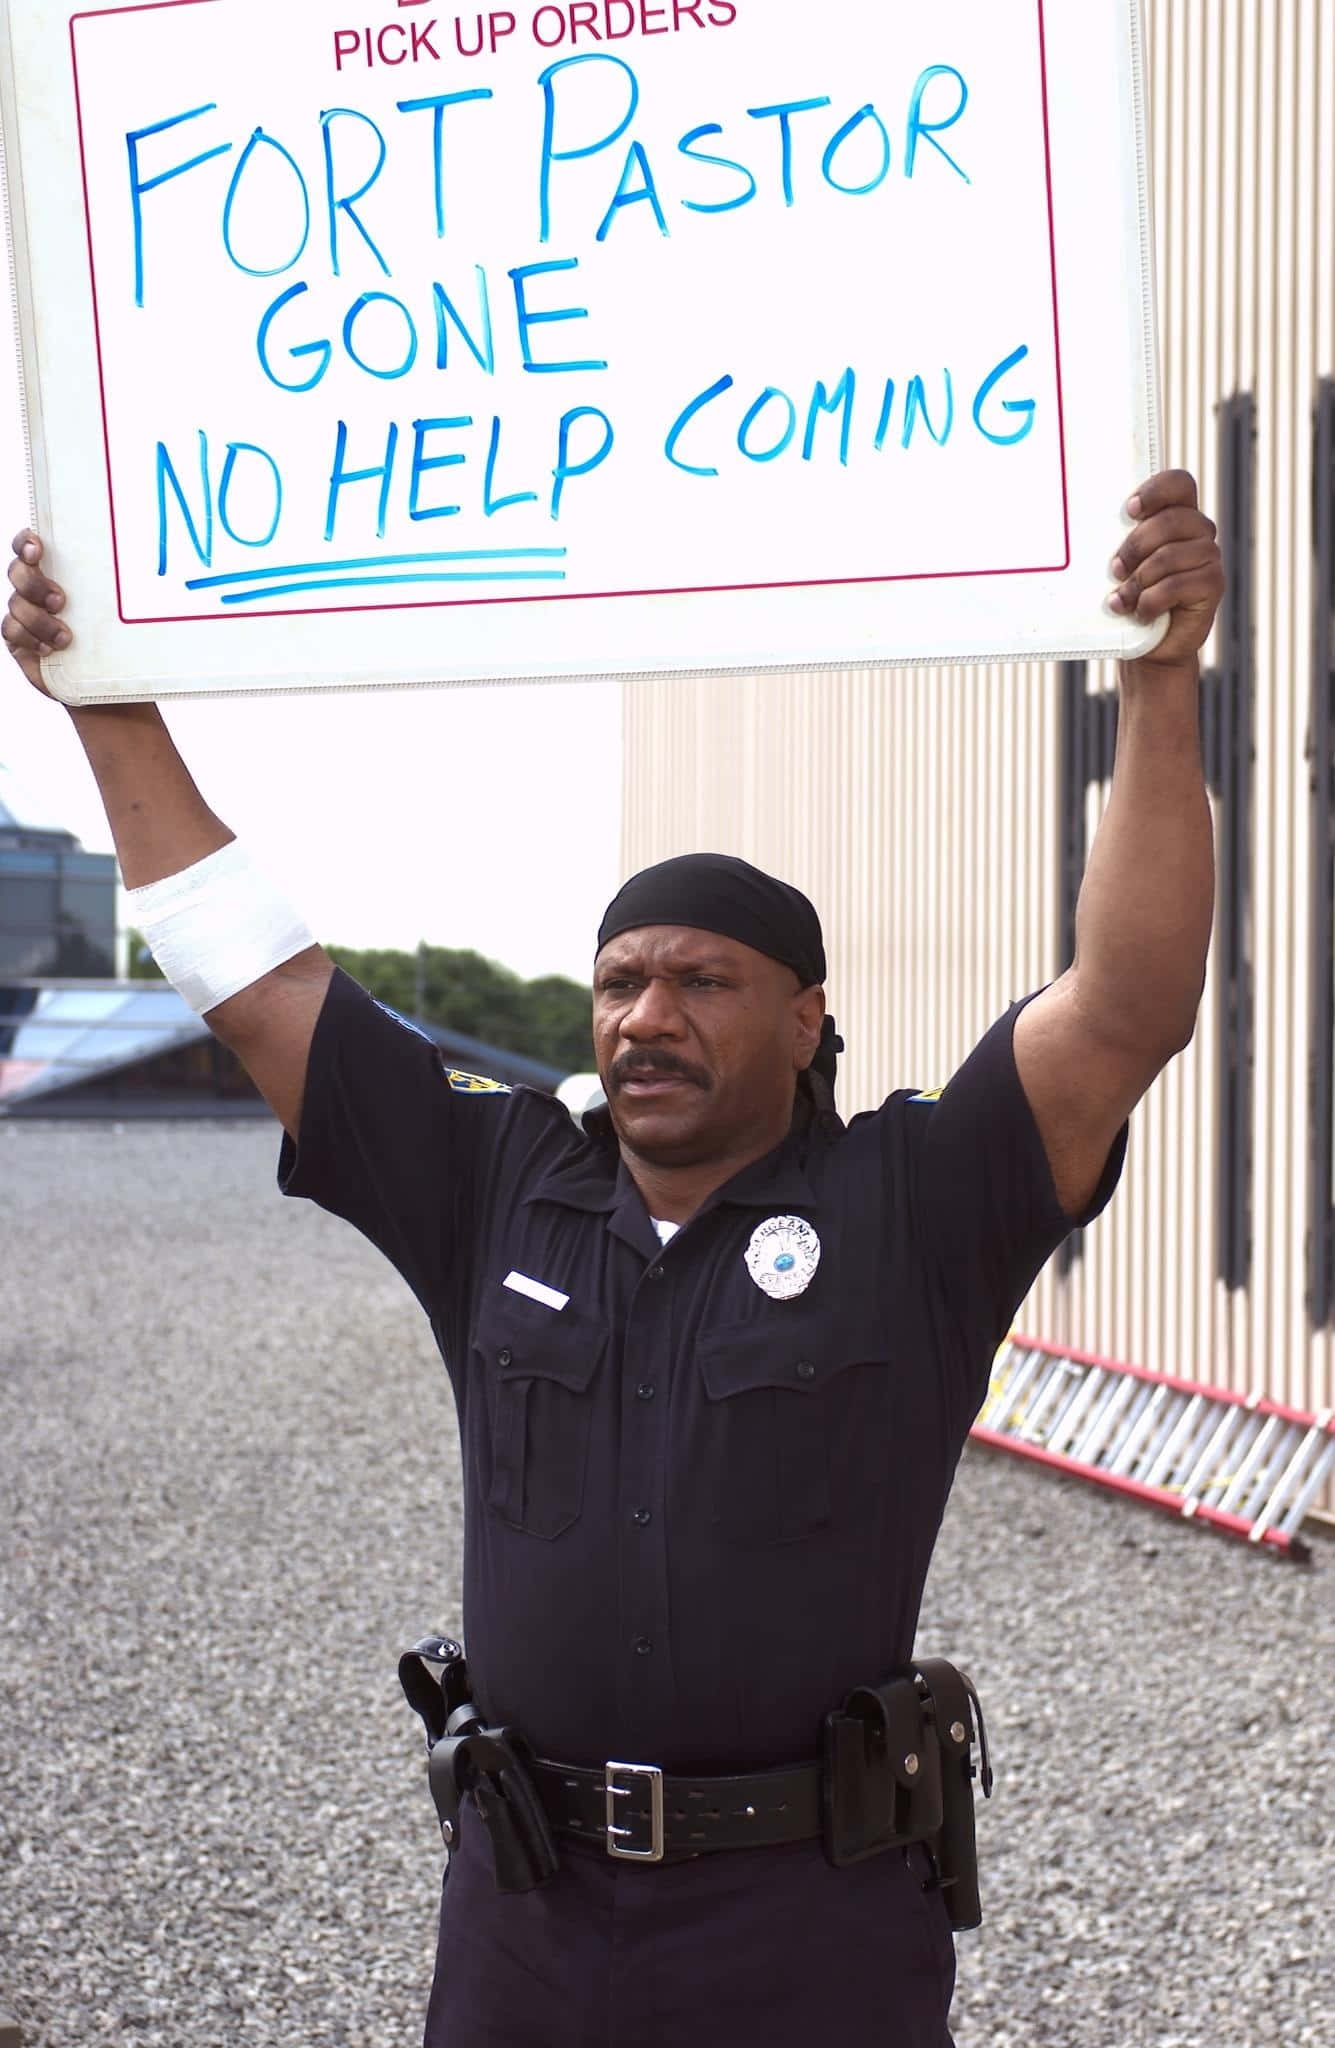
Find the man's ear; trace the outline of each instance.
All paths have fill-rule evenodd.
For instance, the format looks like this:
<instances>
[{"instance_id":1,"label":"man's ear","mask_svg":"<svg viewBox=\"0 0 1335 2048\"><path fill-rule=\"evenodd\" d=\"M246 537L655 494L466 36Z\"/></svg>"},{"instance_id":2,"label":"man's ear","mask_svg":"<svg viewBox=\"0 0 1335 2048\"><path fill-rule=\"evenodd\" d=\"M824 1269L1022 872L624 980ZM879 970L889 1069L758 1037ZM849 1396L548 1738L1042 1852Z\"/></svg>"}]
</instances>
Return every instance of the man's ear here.
<instances>
[{"instance_id":1,"label":"man's ear","mask_svg":"<svg viewBox=\"0 0 1335 2048\"><path fill-rule=\"evenodd\" d=\"M794 1016L797 1028L794 1050L795 1071L802 1072L809 1068L819 1048L826 1009L826 999L823 987L817 985L801 991L793 998Z\"/></svg>"}]
</instances>

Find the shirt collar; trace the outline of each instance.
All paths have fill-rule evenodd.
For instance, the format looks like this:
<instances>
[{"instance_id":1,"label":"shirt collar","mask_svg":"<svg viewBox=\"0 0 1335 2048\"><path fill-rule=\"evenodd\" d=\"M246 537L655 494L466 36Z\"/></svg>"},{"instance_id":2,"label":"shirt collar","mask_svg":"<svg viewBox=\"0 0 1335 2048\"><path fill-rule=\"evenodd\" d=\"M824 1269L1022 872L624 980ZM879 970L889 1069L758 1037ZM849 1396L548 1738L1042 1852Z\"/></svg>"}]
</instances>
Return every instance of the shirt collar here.
<instances>
[{"instance_id":1,"label":"shirt collar","mask_svg":"<svg viewBox=\"0 0 1335 2048\"><path fill-rule=\"evenodd\" d=\"M617 1205L620 1161L614 1146L604 1140L601 1132L589 1134L572 1156L545 1172L523 1198L524 1204L545 1201L592 1212L609 1212Z\"/></svg>"},{"instance_id":2,"label":"shirt collar","mask_svg":"<svg viewBox=\"0 0 1335 2048\"><path fill-rule=\"evenodd\" d=\"M807 1133L791 1132L773 1152L747 1166L716 1192L705 1206L720 1204L776 1210L782 1207L812 1207L816 1199L806 1168Z\"/></svg>"},{"instance_id":3,"label":"shirt collar","mask_svg":"<svg viewBox=\"0 0 1335 2048\"><path fill-rule=\"evenodd\" d=\"M624 1223L633 1204L644 1208L635 1184L616 1151L610 1118L602 1109L584 1119L588 1142L571 1158L546 1172L524 1198L525 1204L546 1201L593 1213L617 1213ZM809 1129L796 1125L770 1154L749 1164L708 1198L701 1212L725 1204L750 1208L813 1207L816 1199L806 1168Z\"/></svg>"}]
</instances>

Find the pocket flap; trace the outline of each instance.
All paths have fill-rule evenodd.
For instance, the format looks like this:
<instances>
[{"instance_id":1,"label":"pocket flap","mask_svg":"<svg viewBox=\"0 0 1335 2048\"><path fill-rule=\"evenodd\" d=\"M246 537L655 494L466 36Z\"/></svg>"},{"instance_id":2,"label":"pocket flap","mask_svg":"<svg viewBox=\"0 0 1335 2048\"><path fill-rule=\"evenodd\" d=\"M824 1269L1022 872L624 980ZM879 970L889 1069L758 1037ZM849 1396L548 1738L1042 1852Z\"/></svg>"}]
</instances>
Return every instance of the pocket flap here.
<instances>
[{"instance_id":1,"label":"pocket flap","mask_svg":"<svg viewBox=\"0 0 1335 2048\"><path fill-rule=\"evenodd\" d=\"M485 1289L472 1334L472 1344L483 1356L496 1377L502 1380L542 1379L558 1383L574 1393L586 1391L606 1349L608 1325L568 1305L559 1312L493 1282Z\"/></svg>"},{"instance_id":2,"label":"pocket flap","mask_svg":"<svg viewBox=\"0 0 1335 2048\"><path fill-rule=\"evenodd\" d=\"M883 1330L869 1322L858 1323L825 1314L796 1314L776 1304L774 1315L717 1330L699 1344L698 1353L707 1396L717 1401L743 1392L768 1388L816 1394L845 1368L859 1363L887 1364L889 1348Z\"/></svg>"}]
</instances>

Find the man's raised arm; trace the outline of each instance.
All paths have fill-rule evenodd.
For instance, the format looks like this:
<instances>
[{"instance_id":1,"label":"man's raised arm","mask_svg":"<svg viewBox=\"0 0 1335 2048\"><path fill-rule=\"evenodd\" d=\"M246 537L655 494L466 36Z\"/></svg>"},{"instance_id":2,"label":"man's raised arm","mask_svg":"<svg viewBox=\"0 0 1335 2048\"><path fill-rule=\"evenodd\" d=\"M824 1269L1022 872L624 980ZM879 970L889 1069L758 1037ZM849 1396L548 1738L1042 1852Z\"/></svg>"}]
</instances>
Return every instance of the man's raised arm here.
<instances>
[{"instance_id":1,"label":"man's raised arm","mask_svg":"<svg viewBox=\"0 0 1335 2048\"><path fill-rule=\"evenodd\" d=\"M71 718L99 787L127 890L141 892L134 909L155 910L165 954L186 965L185 991L217 1037L237 1054L283 1126L297 1135L310 1045L334 965L266 886L250 874L232 833L206 805L153 704L70 709ZM47 696L40 674L43 656L71 642L63 617L66 594L43 573L41 541L26 531L16 537L9 576L13 588L2 636L29 683ZM174 878L195 876L194 884L173 888ZM250 979L247 966L264 963Z\"/></svg>"},{"instance_id":2,"label":"man's raised arm","mask_svg":"<svg viewBox=\"0 0 1335 2048\"><path fill-rule=\"evenodd\" d=\"M1213 916L1213 832L1202 761L1199 715L1199 654L1210 632L1224 588L1214 525L1199 511L1193 478L1175 471L1146 484L1128 509L1138 523L1117 552L1113 608L1147 621L1170 616L1169 633L1149 658L1122 666L1116 763L1110 799L1090 855L1078 906L1075 961L1065 974L1021 1012L1013 1034L1016 1066L1044 1142L1062 1208L1077 1217L1094 1196L1119 1129L1160 1071L1192 1038L1204 980Z\"/></svg>"}]
</instances>

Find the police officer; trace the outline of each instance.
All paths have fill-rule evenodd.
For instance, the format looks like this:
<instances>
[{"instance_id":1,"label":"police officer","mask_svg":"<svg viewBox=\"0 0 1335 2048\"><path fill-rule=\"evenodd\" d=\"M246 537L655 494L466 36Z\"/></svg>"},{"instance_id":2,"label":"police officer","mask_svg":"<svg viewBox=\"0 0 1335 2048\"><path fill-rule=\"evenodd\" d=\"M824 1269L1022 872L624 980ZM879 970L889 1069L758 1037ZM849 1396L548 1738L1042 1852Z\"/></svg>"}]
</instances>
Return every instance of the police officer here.
<instances>
[{"instance_id":1,"label":"police officer","mask_svg":"<svg viewBox=\"0 0 1335 2048\"><path fill-rule=\"evenodd\" d=\"M447 1071L433 1047L340 974L199 796L152 706L72 712L102 790L138 925L170 976L244 1062L285 1127L280 1185L343 1215L390 1256L428 1313L457 1398L464 1464L468 1699L432 1755L459 1761L427 2048L786 2048L857 2038L889 2048L946 2048L954 1967L948 1870L912 1814L932 1728L910 1668L920 1596L959 1453L1013 1311L1066 1231L1099 1213L1117 1180L1130 1110L1194 1028L1212 915L1212 842L1197 728L1198 660L1223 588L1219 555L1190 478L1172 473L1143 487L1115 565L1115 608L1171 622L1155 654L1123 669L1118 771L1081 896L1075 965L993 1026L942 1092L897 1094L844 1128L833 1106L836 1041L824 999L825 959L817 913L799 892L735 859L689 855L632 878L607 911L594 962L594 1035L608 1109L578 1129L551 1100ZM38 688L42 652L69 631L33 535L18 538L5 640Z\"/></svg>"}]
</instances>

